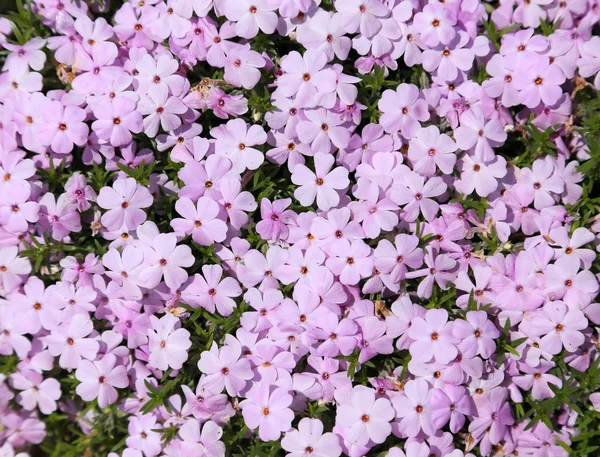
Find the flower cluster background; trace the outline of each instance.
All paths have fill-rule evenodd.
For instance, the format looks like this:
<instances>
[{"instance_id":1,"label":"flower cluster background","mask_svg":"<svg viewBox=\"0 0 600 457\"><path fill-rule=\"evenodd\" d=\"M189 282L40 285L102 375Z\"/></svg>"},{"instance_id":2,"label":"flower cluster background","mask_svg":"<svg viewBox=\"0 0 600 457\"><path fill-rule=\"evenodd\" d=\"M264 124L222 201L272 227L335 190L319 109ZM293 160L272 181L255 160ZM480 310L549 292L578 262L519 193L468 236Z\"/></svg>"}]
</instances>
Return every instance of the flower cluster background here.
<instances>
[{"instance_id":1,"label":"flower cluster background","mask_svg":"<svg viewBox=\"0 0 600 457\"><path fill-rule=\"evenodd\" d=\"M555 457L600 455L599 259L600 205L600 0L174 0L20 0L1 3L0 38L0 457L341 457Z\"/></svg>"}]
</instances>

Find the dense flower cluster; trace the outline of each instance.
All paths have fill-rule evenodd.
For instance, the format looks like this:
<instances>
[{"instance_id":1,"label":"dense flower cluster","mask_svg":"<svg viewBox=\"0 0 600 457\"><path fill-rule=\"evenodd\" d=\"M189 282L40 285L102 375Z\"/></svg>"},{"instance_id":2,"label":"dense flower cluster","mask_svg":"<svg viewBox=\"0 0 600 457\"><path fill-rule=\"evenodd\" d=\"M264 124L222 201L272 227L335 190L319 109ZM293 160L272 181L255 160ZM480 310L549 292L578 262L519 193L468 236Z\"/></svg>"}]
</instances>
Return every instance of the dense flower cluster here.
<instances>
[{"instance_id":1,"label":"dense flower cluster","mask_svg":"<svg viewBox=\"0 0 600 457\"><path fill-rule=\"evenodd\" d=\"M0 19L0 44L4 49L0 92L0 456L25 456L34 447L63 456L70 445L74 455L224 457L227 447L240 455L289 455L293 457L361 457L372 451L398 457L528 456L563 457L580 434L580 420L600 406L597 378L600 372L595 325L600 323L595 245L600 227L585 211L594 184L578 167L598 154L581 124L585 105L600 87L600 38L592 33L600 18L598 0L516 0L494 5L476 0L132 0L115 5L77 0L35 0L8 19Z\"/></svg>"}]
</instances>

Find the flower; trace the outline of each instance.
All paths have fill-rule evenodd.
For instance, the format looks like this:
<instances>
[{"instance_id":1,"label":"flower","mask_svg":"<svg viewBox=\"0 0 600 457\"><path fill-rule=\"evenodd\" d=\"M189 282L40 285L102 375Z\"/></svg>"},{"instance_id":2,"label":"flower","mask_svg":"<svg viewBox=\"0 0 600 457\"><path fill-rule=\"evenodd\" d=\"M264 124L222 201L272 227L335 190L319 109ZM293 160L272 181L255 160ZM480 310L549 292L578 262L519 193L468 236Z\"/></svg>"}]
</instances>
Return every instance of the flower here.
<instances>
[{"instance_id":1,"label":"flower","mask_svg":"<svg viewBox=\"0 0 600 457\"><path fill-rule=\"evenodd\" d=\"M191 347L190 333L186 329L178 328L179 324L179 320L171 314L167 314L159 319L155 316L150 316L150 321L151 329L148 330L149 348L150 353L149 362L151 366L163 371L169 368L180 369L188 357L187 350Z\"/></svg>"},{"instance_id":2,"label":"flower","mask_svg":"<svg viewBox=\"0 0 600 457\"><path fill-rule=\"evenodd\" d=\"M89 317L85 314L75 314L69 322L64 322L53 330L51 334L46 337L49 352L54 356L60 356L59 360L59 364L62 368L69 369L77 369L83 359L88 360L93 360L99 349L99 343L94 339L88 337L93 329L93 324Z\"/></svg>"},{"instance_id":3,"label":"flower","mask_svg":"<svg viewBox=\"0 0 600 457\"><path fill-rule=\"evenodd\" d=\"M315 164L315 172L313 172L304 165L298 164L294 169L292 176L292 181L299 186L294 193L295 198L304 206L310 206L317 198L317 205L321 210L326 211L335 206L339 203L339 196L337 191L345 188L349 185L348 172L344 167L337 167L331 170L334 163L334 158L329 154L316 154L314 158Z\"/></svg>"},{"instance_id":4,"label":"flower","mask_svg":"<svg viewBox=\"0 0 600 457\"><path fill-rule=\"evenodd\" d=\"M427 311L423 317L417 317L412 320L408 334L413 341L410 347L410 353L414 358L423 362L428 362L433 358L440 363L447 363L454 359L458 353L455 345L458 341L453 335L453 324L448 322L448 312L444 309L432 309Z\"/></svg>"},{"instance_id":5,"label":"flower","mask_svg":"<svg viewBox=\"0 0 600 457\"><path fill-rule=\"evenodd\" d=\"M219 205L214 201L207 197L200 197L195 205L189 198L180 198L175 205L176 211L184 218L176 218L171 221L171 225L175 231L191 235L193 240L200 245L204 246L208 246L214 243L223 241L226 237L227 229L225 222L218 218L220 210Z\"/></svg>"},{"instance_id":6,"label":"flower","mask_svg":"<svg viewBox=\"0 0 600 457\"><path fill-rule=\"evenodd\" d=\"M263 154L257 149L251 146L258 146L263 144L267 141L267 136L263 128L258 125L253 125L249 127L242 119L235 119L227 122L223 130L211 129L211 135L216 138L215 147L216 154L229 158L236 172L242 172L247 169L255 170L261 165L264 160Z\"/></svg>"},{"instance_id":7,"label":"flower","mask_svg":"<svg viewBox=\"0 0 600 457\"><path fill-rule=\"evenodd\" d=\"M100 361L92 362L84 360L80 363L75 373L76 378L81 382L76 389L77 394L85 401L90 401L98 397L98 404L102 409L113 403L117 400L118 395L115 387L126 388L129 384L125 367L121 365L116 365L117 361L113 354L106 354Z\"/></svg>"},{"instance_id":8,"label":"flower","mask_svg":"<svg viewBox=\"0 0 600 457\"><path fill-rule=\"evenodd\" d=\"M183 296L191 305L201 306L211 313L215 313L215 308L222 316L229 316L237 305L231 297L237 297L241 295L242 291L238 283L234 278L226 277L221 280L223 270L221 266L217 265L204 265L202 268L202 275L195 275L193 281L186 289Z\"/></svg>"},{"instance_id":9,"label":"flower","mask_svg":"<svg viewBox=\"0 0 600 457\"><path fill-rule=\"evenodd\" d=\"M117 179L111 187L103 187L100 192L97 198L97 202L100 207L109 210L102 217L102 224L110 230L119 230L124 224L129 230L133 230L146 220L146 214L142 208L148 208L153 202L152 196L146 188L136 183L135 179L131 178Z\"/></svg>"},{"instance_id":10,"label":"flower","mask_svg":"<svg viewBox=\"0 0 600 457\"><path fill-rule=\"evenodd\" d=\"M359 446L367 444L370 440L376 443L383 443L387 437L391 432L391 426L390 421L395 417L395 412L389 400L385 398L376 398L373 389L362 386L357 386L352 389L349 400L349 404L341 404L337 410L336 423L344 427L348 427L352 443Z\"/></svg>"},{"instance_id":11,"label":"flower","mask_svg":"<svg viewBox=\"0 0 600 457\"><path fill-rule=\"evenodd\" d=\"M338 438L332 433L327 432L323 433L324 428L322 422L318 419L303 418L299 423L297 430L288 431L281 441L282 448L288 452L290 457L301 457L308 453L317 457L337 457L343 452L338 442Z\"/></svg>"},{"instance_id":12,"label":"flower","mask_svg":"<svg viewBox=\"0 0 600 457\"><path fill-rule=\"evenodd\" d=\"M140 133L143 127L142 122L142 116L140 112L136 110L136 103L130 99L125 97L117 97L112 100L108 99L104 99L94 106L94 115L98 119L92 123L92 128L99 138L108 141L111 145L116 147L126 145L130 143L132 139L132 133Z\"/></svg>"},{"instance_id":13,"label":"flower","mask_svg":"<svg viewBox=\"0 0 600 457\"><path fill-rule=\"evenodd\" d=\"M237 396L246 386L248 381L254 377L248 359L241 357L241 346L238 344L226 345L219 349L214 342L210 350L203 352L198 363L198 369L207 375L205 382L206 387L216 392L222 392L224 388L230 396Z\"/></svg>"},{"instance_id":14,"label":"flower","mask_svg":"<svg viewBox=\"0 0 600 457\"><path fill-rule=\"evenodd\" d=\"M294 413L289 408L292 402L292 396L281 388L275 388L266 384L256 386L249 394L247 398L240 403L242 414L247 425L250 429L254 429L258 428L259 437L264 441L270 441L279 439L281 432L287 432L291 427L291 423L294 417Z\"/></svg>"},{"instance_id":15,"label":"flower","mask_svg":"<svg viewBox=\"0 0 600 457\"><path fill-rule=\"evenodd\" d=\"M440 169L445 174L450 174L454 168L457 159L454 153L458 148L452 139L448 136L444 134L440 134L438 128L433 126L420 129L417 136L410 141L409 158L413 163L414 171L424 176L431 176L435 175L436 167Z\"/></svg>"},{"instance_id":16,"label":"flower","mask_svg":"<svg viewBox=\"0 0 600 457\"><path fill-rule=\"evenodd\" d=\"M411 84L402 83L393 91L389 89L384 91L377 107L382 111L380 122L385 131L389 133L400 132L405 138L410 139L417 135L421 127L420 123L429 119L429 114L425 100L419 98L419 90L415 85Z\"/></svg>"},{"instance_id":17,"label":"flower","mask_svg":"<svg viewBox=\"0 0 600 457\"><path fill-rule=\"evenodd\" d=\"M43 414L50 414L57 409L57 401L61 396L60 382L53 378L44 379L42 375L36 372L27 370L29 371L17 372L11 375L10 380L12 387L21 391L16 397L16 401L27 410L34 410L37 406Z\"/></svg>"}]
</instances>

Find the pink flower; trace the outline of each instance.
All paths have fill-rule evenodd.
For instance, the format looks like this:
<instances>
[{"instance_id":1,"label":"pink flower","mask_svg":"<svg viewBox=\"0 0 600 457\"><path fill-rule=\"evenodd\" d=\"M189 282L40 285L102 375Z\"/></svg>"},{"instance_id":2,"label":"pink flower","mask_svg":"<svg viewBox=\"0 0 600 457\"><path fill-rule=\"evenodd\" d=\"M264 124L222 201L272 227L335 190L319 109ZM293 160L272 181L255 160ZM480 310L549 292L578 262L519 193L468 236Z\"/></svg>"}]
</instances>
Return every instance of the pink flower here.
<instances>
[{"instance_id":1,"label":"pink flower","mask_svg":"<svg viewBox=\"0 0 600 457\"><path fill-rule=\"evenodd\" d=\"M234 278L226 277L221 280L223 269L218 265L204 265L202 268L202 275L195 275L193 281L186 289L182 297L187 300L190 305L201 306L211 313L215 313L215 307L219 314L225 316L229 316L237 305L231 297L237 297L241 295L242 291L238 283Z\"/></svg>"},{"instance_id":2,"label":"pink flower","mask_svg":"<svg viewBox=\"0 0 600 457\"><path fill-rule=\"evenodd\" d=\"M180 427L178 435L181 437L182 441L179 443L180 451L183 455L204 455L207 457L225 457L225 444L220 440L224 431L214 421L208 421L203 424L201 432L199 421L191 419ZM169 454L171 456L182 455L177 453Z\"/></svg>"},{"instance_id":3,"label":"pink flower","mask_svg":"<svg viewBox=\"0 0 600 457\"><path fill-rule=\"evenodd\" d=\"M0 278L3 295L6 295L20 285L25 280L20 277L26 278L25 277L31 270L31 265L28 259L19 257L19 249L15 246L9 246L7 247L0 247Z\"/></svg>"},{"instance_id":4,"label":"pink flower","mask_svg":"<svg viewBox=\"0 0 600 457\"><path fill-rule=\"evenodd\" d=\"M116 147L126 145L133 139L131 133L140 133L143 127L141 113L136 110L136 103L130 99L125 97L116 97L113 99L104 99L94 106L93 112L97 119L92 125L93 130L96 132L99 138L110 142L111 145Z\"/></svg>"},{"instance_id":5,"label":"pink flower","mask_svg":"<svg viewBox=\"0 0 600 457\"><path fill-rule=\"evenodd\" d=\"M408 270L407 266L414 268L419 268L423 263L423 250L418 247L419 240L415 235L399 234L394 239L395 246L389 241L385 239L380 240L377 247L374 251L374 259L375 267L383 273L391 275L391 282L398 283L404 279Z\"/></svg>"},{"instance_id":6,"label":"pink flower","mask_svg":"<svg viewBox=\"0 0 600 457\"><path fill-rule=\"evenodd\" d=\"M519 369L524 374L512 377L514 384L524 391L531 390L531 395L533 399L542 400L555 397L555 394L548 384L553 384L554 387L560 389L564 383L555 375L548 373L548 371L555 367L555 363L542 360L536 367L532 367L525 363L519 363Z\"/></svg>"},{"instance_id":7,"label":"pink flower","mask_svg":"<svg viewBox=\"0 0 600 457\"><path fill-rule=\"evenodd\" d=\"M141 414L143 415L129 417L128 434L126 441L127 446L135 450L142 451L146 457L154 457L161 453L162 449L161 428L160 424L157 424L157 418L151 414ZM138 457L142 454L138 454L130 457Z\"/></svg>"},{"instance_id":8,"label":"pink flower","mask_svg":"<svg viewBox=\"0 0 600 457\"><path fill-rule=\"evenodd\" d=\"M10 69L26 70L30 68L37 71L43 70L42 69L46 60L46 55L41 49L46 45L46 41L39 37L34 37L22 45L18 45L7 43L3 43L3 47L11 51L7 56L3 67L3 71Z\"/></svg>"},{"instance_id":9,"label":"pink flower","mask_svg":"<svg viewBox=\"0 0 600 457\"><path fill-rule=\"evenodd\" d=\"M366 197L365 201L349 203L349 206L352 211L357 222L361 222L364 233L367 238L374 239L378 237L382 231L390 231L398 225L398 220L397 211L399 210L398 206L385 196L380 187L376 185L369 185L367 193L361 197Z\"/></svg>"},{"instance_id":10,"label":"pink flower","mask_svg":"<svg viewBox=\"0 0 600 457\"><path fill-rule=\"evenodd\" d=\"M218 200L220 196L219 188L223 179L231 175L234 180L233 173L230 173L231 167L231 162L227 158L216 155L210 155L203 164L193 160L186 161L185 167L179 171L178 175L185 185L179 192L179 197L186 197L194 201L205 195L214 200Z\"/></svg>"},{"instance_id":11,"label":"pink flower","mask_svg":"<svg viewBox=\"0 0 600 457\"><path fill-rule=\"evenodd\" d=\"M364 320L360 328L361 334L358 338L358 345L360 349L358 362L362 364L379 354L391 354L394 350L392 337L384 336L386 332L387 328L386 322L375 316L370 316Z\"/></svg>"},{"instance_id":12,"label":"pink flower","mask_svg":"<svg viewBox=\"0 0 600 457\"><path fill-rule=\"evenodd\" d=\"M188 108L177 96L169 96L168 89L161 87L151 87L148 91L147 95L143 95L138 104L138 111L145 116L143 120L144 133L150 137L155 137L160 125L166 133L179 127L182 123L180 116L186 112Z\"/></svg>"},{"instance_id":13,"label":"pink flower","mask_svg":"<svg viewBox=\"0 0 600 457\"><path fill-rule=\"evenodd\" d=\"M458 319L454 321L452 331L453 335L461 341L458 346L462 354L471 357L478 354L487 359L491 357L496 348L496 344L494 340L500 336L500 332L496 327L493 322L489 321L485 311L469 311L466 316L466 320Z\"/></svg>"},{"instance_id":14,"label":"pink flower","mask_svg":"<svg viewBox=\"0 0 600 457\"><path fill-rule=\"evenodd\" d=\"M308 206L312 205L316 197L317 205L321 210L326 211L335 206L339 203L339 195L337 191L344 189L349 185L348 172L344 167L338 167L330 170L334 163L334 157L329 154L316 154L314 158L316 172L313 172L304 165L299 164L295 167L291 178L293 183L300 186L294 193L295 198L304 206Z\"/></svg>"},{"instance_id":15,"label":"pink flower","mask_svg":"<svg viewBox=\"0 0 600 457\"><path fill-rule=\"evenodd\" d=\"M0 222L7 230L18 233L26 232L29 226L29 223L33 223L37 221L39 217L39 204L33 201L29 201L31 194L31 190L29 184L15 186L0 192Z\"/></svg>"},{"instance_id":16,"label":"pink flower","mask_svg":"<svg viewBox=\"0 0 600 457\"><path fill-rule=\"evenodd\" d=\"M577 64L579 68L580 75L587 78L595 75L594 82L596 89L600 90L600 53L599 49L600 43L600 37L593 36L589 41L585 42L581 51L581 57L578 59Z\"/></svg>"},{"instance_id":17,"label":"pink flower","mask_svg":"<svg viewBox=\"0 0 600 457\"><path fill-rule=\"evenodd\" d=\"M251 365L247 358L242 357L241 349L241 345L237 344L225 345L219 349L214 342L210 350L202 352L198 365L201 372L207 375L204 382L205 386L215 392L222 392L224 388L230 396L235 397L246 387L248 381L252 379L254 375L251 369Z\"/></svg>"},{"instance_id":18,"label":"pink flower","mask_svg":"<svg viewBox=\"0 0 600 457\"><path fill-rule=\"evenodd\" d=\"M336 423L344 427L348 428L349 435L352 443L359 446L366 445L370 440L376 443L383 443L390 434L392 429L390 422L395 416L395 412L390 401L386 398L376 398L374 390L364 386L355 386L349 396L349 403L338 406L336 418Z\"/></svg>"},{"instance_id":19,"label":"pink flower","mask_svg":"<svg viewBox=\"0 0 600 457\"><path fill-rule=\"evenodd\" d=\"M332 60L335 54L340 60L345 60L347 57L351 48L351 40L344 32L340 23L339 18L326 11L319 9L311 19L298 28L297 33L298 42L303 45L306 49L314 49L322 52L326 54L328 59ZM298 16L295 13L293 17Z\"/></svg>"},{"instance_id":20,"label":"pink flower","mask_svg":"<svg viewBox=\"0 0 600 457\"><path fill-rule=\"evenodd\" d=\"M515 74L515 85L520 91L519 99L521 103L530 108L535 108L542 102L547 105L553 105L559 100L563 93L560 86L564 83L566 79L564 73L557 65L549 63L548 59L544 57L539 57L526 62L522 62L523 59L516 59L515 65L525 65L524 69Z\"/></svg>"},{"instance_id":21,"label":"pink flower","mask_svg":"<svg viewBox=\"0 0 600 457\"><path fill-rule=\"evenodd\" d=\"M112 354L107 354L99 361L92 362L85 360L81 362L75 373L76 378L81 382L76 389L77 394L85 401L90 401L98 397L98 404L101 409L117 401L118 395L115 387L124 388L129 385L126 369L123 365L117 365L117 358Z\"/></svg>"},{"instance_id":22,"label":"pink flower","mask_svg":"<svg viewBox=\"0 0 600 457\"><path fill-rule=\"evenodd\" d=\"M240 0L237 4L226 3L224 12L227 18L231 21L236 21L235 28L236 34L241 37L249 39L254 37L258 34L259 29L266 34L273 34L277 25L277 15L273 12L276 8L271 3L266 0Z\"/></svg>"},{"instance_id":23,"label":"pink flower","mask_svg":"<svg viewBox=\"0 0 600 457\"><path fill-rule=\"evenodd\" d=\"M9 379L12 387L21 391L16 397L16 401L25 409L31 411L37 407L44 414L50 414L57 409L57 401L61 396L60 382L53 378L44 379L42 375L34 371L14 372Z\"/></svg>"},{"instance_id":24,"label":"pink flower","mask_svg":"<svg viewBox=\"0 0 600 457\"><path fill-rule=\"evenodd\" d=\"M289 452L288 457L304 457L310 448L310 454L316 457L339 457L342 451L338 441L338 437L332 433L323 433L323 423L318 419L303 418L298 425L298 430L293 429L287 432L281 441L281 445L283 449Z\"/></svg>"},{"instance_id":25,"label":"pink flower","mask_svg":"<svg viewBox=\"0 0 600 457\"><path fill-rule=\"evenodd\" d=\"M474 190L479 197L486 197L495 191L498 187L498 179L504 177L507 173L506 160L501 156L496 156L494 160L490 162L485 162L472 157L467 154L462 157L462 164L461 179L455 182L455 186L458 190L466 195L471 195Z\"/></svg>"},{"instance_id":26,"label":"pink flower","mask_svg":"<svg viewBox=\"0 0 600 457\"><path fill-rule=\"evenodd\" d=\"M405 138L410 139L417 135L421 127L420 122L428 120L430 116L428 110L426 101L419 98L419 90L415 85L403 83L397 87L395 91L389 89L384 92L378 104L378 107L382 113L380 123L387 133L394 133L399 131Z\"/></svg>"},{"instance_id":27,"label":"pink flower","mask_svg":"<svg viewBox=\"0 0 600 457\"><path fill-rule=\"evenodd\" d=\"M475 147L474 151L476 160L489 162L496 158L492 148L501 146L507 140L507 135L498 120L492 119L486 123L481 110L474 108L462 113L460 117L461 122L461 126L455 130L454 134L459 148L466 150Z\"/></svg>"},{"instance_id":28,"label":"pink flower","mask_svg":"<svg viewBox=\"0 0 600 457\"><path fill-rule=\"evenodd\" d=\"M140 300L142 297L142 293L137 282L139 273L143 264L143 250L134 246L126 246L121 253L115 249L110 249L102 258L102 264L111 271L105 271L105 274L121 287L125 299L130 300Z\"/></svg>"},{"instance_id":29,"label":"pink flower","mask_svg":"<svg viewBox=\"0 0 600 457\"><path fill-rule=\"evenodd\" d=\"M371 37L378 33L382 26L380 22L389 15L390 11L383 3L378 0L338 0L335 5L337 10L336 19L347 33L354 33L358 32L367 37Z\"/></svg>"},{"instance_id":30,"label":"pink flower","mask_svg":"<svg viewBox=\"0 0 600 457\"><path fill-rule=\"evenodd\" d=\"M31 342L24 335L27 329L26 324L22 319L22 316L11 307L5 306L0 307L0 354L4 356L11 355L14 351L20 359L24 359L31 349Z\"/></svg>"},{"instance_id":31,"label":"pink flower","mask_svg":"<svg viewBox=\"0 0 600 457\"><path fill-rule=\"evenodd\" d=\"M287 225L293 218L294 214L293 211L285 209L291 204L291 199L284 199L276 200L272 203L264 197L261 201L261 219L256 226L256 230L263 239L267 240L276 241L280 239L287 239L289 232Z\"/></svg>"},{"instance_id":32,"label":"pink flower","mask_svg":"<svg viewBox=\"0 0 600 457\"><path fill-rule=\"evenodd\" d=\"M216 138L215 147L216 154L229 158L236 172L241 173L247 169L251 170L255 170L264 162L264 156L259 150L253 147L263 145L267 140L267 136L263 128L259 125L254 125L248 126L243 119L234 119L218 129L214 127L211 131L211 135Z\"/></svg>"},{"instance_id":33,"label":"pink flower","mask_svg":"<svg viewBox=\"0 0 600 457\"><path fill-rule=\"evenodd\" d=\"M79 211L85 211L91 207L91 202L96 201L97 194L92 187L86 183L86 177L79 172L74 172L69 178L65 184L65 189L69 203L75 203Z\"/></svg>"},{"instance_id":34,"label":"pink flower","mask_svg":"<svg viewBox=\"0 0 600 457\"><path fill-rule=\"evenodd\" d=\"M82 146L86 143L89 131L88 127L84 122L86 115L84 110L76 106L69 105L64 107L60 101L51 101L43 108L44 118L43 122L39 125L37 131L40 140L43 144L51 147L52 151L61 154L66 154L72 151L73 145Z\"/></svg>"},{"instance_id":35,"label":"pink flower","mask_svg":"<svg viewBox=\"0 0 600 457\"><path fill-rule=\"evenodd\" d=\"M77 369L83 359L94 360L99 348L99 343L94 339L86 337L93 331L93 323L87 315L83 314L75 314L69 322L65 322L53 330L51 334L46 337L49 352L54 356L60 356L59 360L59 364L62 368L69 369Z\"/></svg>"},{"instance_id":36,"label":"pink flower","mask_svg":"<svg viewBox=\"0 0 600 457\"><path fill-rule=\"evenodd\" d=\"M328 59L325 53L316 50L308 49L303 56L296 51L292 51L283 58L281 62L281 67L284 72L284 74L278 78L278 87L277 91L286 97L290 97L295 96L295 102L297 107L306 108L315 106L317 93L328 93L335 90L337 76L334 70L330 68L325 68Z\"/></svg>"},{"instance_id":37,"label":"pink flower","mask_svg":"<svg viewBox=\"0 0 600 457\"><path fill-rule=\"evenodd\" d=\"M158 56L156 59L150 54L144 54L139 60L136 67L138 71L136 79L139 85L138 90L142 93L148 93L153 92L159 94L169 92L173 95L180 96L185 89L186 85L185 78L177 73L179 66L177 60L167 55Z\"/></svg>"},{"instance_id":38,"label":"pink flower","mask_svg":"<svg viewBox=\"0 0 600 457\"><path fill-rule=\"evenodd\" d=\"M443 309L431 309L426 312L425 317L418 317L414 319L408 333L410 337L414 342L410 345L410 354L417 360L424 362L428 362L433 358L440 363L447 363L454 359L458 353L455 345L458 341L453 335L453 324L448 322L448 312Z\"/></svg>"},{"instance_id":39,"label":"pink flower","mask_svg":"<svg viewBox=\"0 0 600 457\"><path fill-rule=\"evenodd\" d=\"M282 432L287 432L291 427L291 423L294 417L294 413L289 408L293 399L291 395L281 388L275 388L266 384L260 384L250 391L248 398L240 403L244 420L249 428L253 430L258 428L258 434L261 440L266 441L278 440Z\"/></svg>"},{"instance_id":40,"label":"pink flower","mask_svg":"<svg viewBox=\"0 0 600 457\"><path fill-rule=\"evenodd\" d=\"M46 193L39 202L40 206L40 225L45 226L51 229L52 237L56 240L61 240L71 232L77 232L81 231L81 220L80 216L77 212L77 207L74 203L70 203L67 194L61 194L56 201L53 193Z\"/></svg>"},{"instance_id":41,"label":"pink flower","mask_svg":"<svg viewBox=\"0 0 600 457\"><path fill-rule=\"evenodd\" d=\"M489 433L489 439L492 444L498 444L504 437L507 432L507 428L514 423L510 407L507 401L508 392L506 388L502 387L496 387L487 393L474 397L477 413L468 430L477 438L482 437L485 433Z\"/></svg>"},{"instance_id":42,"label":"pink flower","mask_svg":"<svg viewBox=\"0 0 600 457\"><path fill-rule=\"evenodd\" d=\"M577 257L565 256L559 258L554 264L548 265L546 273L546 291L552 300L560 299L572 307L582 308L591 302L592 298L598 293L599 287L598 281L591 271L587 270L580 271L580 261Z\"/></svg>"},{"instance_id":43,"label":"pink flower","mask_svg":"<svg viewBox=\"0 0 600 457\"><path fill-rule=\"evenodd\" d=\"M430 72L435 71L435 75L445 81L455 81L459 75L459 69L463 72L468 72L472 68L475 55L473 51L466 47L469 42L469 37L465 34L460 34L445 46L441 44L432 49L425 50L423 53L423 68Z\"/></svg>"},{"instance_id":44,"label":"pink flower","mask_svg":"<svg viewBox=\"0 0 600 457\"><path fill-rule=\"evenodd\" d=\"M177 246L177 237L172 233L168 234L158 234L153 240L151 245L144 249L144 265L139 274L140 283L145 287L150 288L157 287L164 275L164 280L167 286L172 289L176 289L187 280L188 275L184 268L192 266L194 262L194 257L189 246L185 245Z\"/></svg>"},{"instance_id":45,"label":"pink flower","mask_svg":"<svg viewBox=\"0 0 600 457\"><path fill-rule=\"evenodd\" d=\"M362 279L369 277L373 271L373 259L371 255L371 249L366 243L361 240L356 240L351 243L348 250L337 246L332 249L331 256L327 259L326 264L333 274L338 275L341 283L348 285L356 285Z\"/></svg>"},{"instance_id":46,"label":"pink flower","mask_svg":"<svg viewBox=\"0 0 600 457\"><path fill-rule=\"evenodd\" d=\"M101 208L109 210L102 217L102 224L110 230L118 230L125 225L129 230L133 230L146 220L146 214L142 208L147 208L152 204L153 200L152 195L144 186L140 186L133 178L117 179L113 184L113 187L103 187L98 195L97 202Z\"/></svg>"},{"instance_id":47,"label":"pink flower","mask_svg":"<svg viewBox=\"0 0 600 457\"><path fill-rule=\"evenodd\" d=\"M220 210L219 205L214 201L207 197L200 197L196 205L188 198L182 197L177 200L175 204L175 210L184 218L176 218L171 221L171 225L175 231L191 235L193 240L201 246L209 246L216 242L220 242L225 239L227 232L227 225L218 217Z\"/></svg>"},{"instance_id":48,"label":"pink flower","mask_svg":"<svg viewBox=\"0 0 600 457\"><path fill-rule=\"evenodd\" d=\"M443 180L438 177L433 177L425 181L425 178L415 173L412 172L405 174L403 182L398 182L391 187L391 200L400 205L405 205L400 215L408 222L412 222L416 220L421 211L426 220L431 221L438 212L439 204L431 198L442 195L446 191L447 187Z\"/></svg>"},{"instance_id":49,"label":"pink flower","mask_svg":"<svg viewBox=\"0 0 600 457\"><path fill-rule=\"evenodd\" d=\"M428 47L434 47L441 43L445 45L449 44L456 34L454 27L457 23L457 19L453 12L442 4L435 3L425 5L422 12L416 14L414 20L415 29L420 31L420 38Z\"/></svg>"},{"instance_id":50,"label":"pink flower","mask_svg":"<svg viewBox=\"0 0 600 457\"><path fill-rule=\"evenodd\" d=\"M305 111L306 121L302 121L298 122L297 129L298 139L305 144L310 144L313 152L329 154L332 149L332 145L340 149L344 149L348 146L350 138L350 132L339 115L331 111L320 108L315 110Z\"/></svg>"},{"instance_id":51,"label":"pink flower","mask_svg":"<svg viewBox=\"0 0 600 457\"><path fill-rule=\"evenodd\" d=\"M179 328L180 324L179 319L168 313L162 317L150 316L151 329L148 330L149 346L150 355L148 361L151 366L157 369L165 371L169 368L180 369L185 361L188 359L188 350L191 346L190 333L186 329Z\"/></svg>"},{"instance_id":52,"label":"pink flower","mask_svg":"<svg viewBox=\"0 0 600 457\"><path fill-rule=\"evenodd\" d=\"M431 403L430 398L431 394L430 387L426 380L421 378L407 381L404 387L404 395L393 396L392 400L396 415L399 419L399 431L410 438L416 437L422 429L427 435L432 433L432 425L430 417L430 411Z\"/></svg>"},{"instance_id":53,"label":"pink flower","mask_svg":"<svg viewBox=\"0 0 600 457\"><path fill-rule=\"evenodd\" d=\"M523 331L534 336L541 336L540 347L551 354L556 354L560 353L563 347L569 352L574 352L584 343L585 339L581 331L588 327L588 321L582 311L576 308L570 309L562 302L558 301L553 301L545 304L540 313L535 314L530 322L529 321Z\"/></svg>"},{"instance_id":54,"label":"pink flower","mask_svg":"<svg viewBox=\"0 0 600 457\"><path fill-rule=\"evenodd\" d=\"M180 38L186 35L191 28L191 23L189 19L192 15L192 1L167 0L166 4L161 2L160 15L151 25L151 29L152 33L162 40L172 36L175 38Z\"/></svg>"},{"instance_id":55,"label":"pink flower","mask_svg":"<svg viewBox=\"0 0 600 457\"><path fill-rule=\"evenodd\" d=\"M326 309L322 309L315 321L314 327L309 330L311 337L317 340L323 340L317 347L316 355L331 357L335 357L340 354L346 356L352 353L357 344L355 336L357 332L357 327L353 320L346 318L339 320L336 314Z\"/></svg>"},{"instance_id":56,"label":"pink flower","mask_svg":"<svg viewBox=\"0 0 600 457\"><path fill-rule=\"evenodd\" d=\"M106 92L110 87L113 81L117 79L123 72L123 68L114 64L119 52L116 47L110 45L107 47L92 48L89 53L82 48L77 48L75 54L75 59L77 63L77 70L82 72L71 82L74 89L81 94L89 94L100 95Z\"/></svg>"},{"instance_id":57,"label":"pink flower","mask_svg":"<svg viewBox=\"0 0 600 457\"><path fill-rule=\"evenodd\" d=\"M227 213L228 222L234 229L238 230L245 226L248 222L249 218L247 213L254 211L257 207L254 197L250 192L245 191L241 191L241 184L238 178L224 178L220 185L220 190L223 202L223 206Z\"/></svg>"},{"instance_id":58,"label":"pink flower","mask_svg":"<svg viewBox=\"0 0 600 457\"><path fill-rule=\"evenodd\" d=\"M229 83L235 86L247 89L253 89L260 79L261 75L260 69L265 66L265 59L258 53L250 49L250 44L233 47L228 53L225 65L225 70L224 79Z\"/></svg>"},{"instance_id":59,"label":"pink flower","mask_svg":"<svg viewBox=\"0 0 600 457\"><path fill-rule=\"evenodd\" d=\"M455 152L458 148L456 144L448 135L440 134L439 130L435 125L420 129L417 136L410 140L409 154L408 155L413 164L414 171L424 176L435 176L437 167L445 174L452 174L457 158Z\"/></svg>"}]
</instances>

